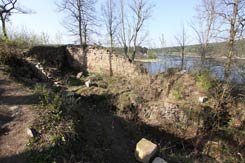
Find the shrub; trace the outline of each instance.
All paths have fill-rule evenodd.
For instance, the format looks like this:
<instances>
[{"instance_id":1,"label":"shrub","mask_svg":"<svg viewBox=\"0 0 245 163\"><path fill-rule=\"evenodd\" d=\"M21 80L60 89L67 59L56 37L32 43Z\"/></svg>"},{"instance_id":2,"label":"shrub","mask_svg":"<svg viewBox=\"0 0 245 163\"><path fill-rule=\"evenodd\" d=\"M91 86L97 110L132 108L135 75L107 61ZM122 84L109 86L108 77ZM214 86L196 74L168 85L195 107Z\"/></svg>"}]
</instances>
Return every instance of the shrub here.
<instances>
[{"instance_id":1,"label":"shrub","mask_svg":"<svg viewBox=\"0 0 245 163\"><path fill-rule=\"evenodd\" d=\"M196 76L197 85L201 88L204 88L202 89L208 90L212 87L212 83L211 72L207 70L202 70L204 71L200 71Z\"/></svg>"},{"instance_id":2,"label":"shrub","mask_svg":"<svg viewBox=\"0 0 245 163\"><path fill-rule=\"evenodd\" d=\"M10 42L14 43L17 47L22 48L28 48L35 45L39 45L48 44L49 42L49 37L46 33L42 32L41 34L36 34L25 28L21 28L23 29L17 31L15 30L11 30L7 33L9 33L9 42Z\"/></svg>"},{"instance_id":3,"label":"shrub","mask_svg":"<svg viewBox=\"0 0 245 163\"><path fill-rule=\"evenodd\" d=\"M0 59L1 63L6 64L14 63L14 62L16 59L18 52L17 48L16 47L14 43L13 45L13 43L9 41L5 41L0 39Z\"/></svg>"},{"instance_id":4,"label":"shrub","mask_svg":"<svg viewBox=\"0 0 245 163\"><path fill-rule=\"evenodd\" d=\"M173 76L178 72L179 72L179 69L177 68L168 68L166 72L166 75L170 77Z\"/></svg>"}]
</instances>

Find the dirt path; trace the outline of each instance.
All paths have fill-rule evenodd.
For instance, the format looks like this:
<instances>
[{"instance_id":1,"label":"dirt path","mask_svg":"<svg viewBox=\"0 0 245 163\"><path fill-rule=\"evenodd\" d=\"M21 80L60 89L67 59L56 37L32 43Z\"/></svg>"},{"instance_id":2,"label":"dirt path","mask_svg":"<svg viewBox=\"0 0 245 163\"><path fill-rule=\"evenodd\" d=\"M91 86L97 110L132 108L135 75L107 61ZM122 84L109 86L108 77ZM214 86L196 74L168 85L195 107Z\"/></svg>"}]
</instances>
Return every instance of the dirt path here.
<instances>
[{"instance_id":1,"label":"dirt path","mask_svg":"<svg viewBox=\"0 0 245 163\"><path fill-rule=\"evenodd\" d=\"M29 89L14 81L9 79L9 77L3 72L4 68L0 66L0 162L11 163L19 163L24 162L24 152L29 139L26 130L29 127L30 123L33 119L33 115L30 108L33 103L35 98L32 93Z\"/></svg>"}]
</instances>

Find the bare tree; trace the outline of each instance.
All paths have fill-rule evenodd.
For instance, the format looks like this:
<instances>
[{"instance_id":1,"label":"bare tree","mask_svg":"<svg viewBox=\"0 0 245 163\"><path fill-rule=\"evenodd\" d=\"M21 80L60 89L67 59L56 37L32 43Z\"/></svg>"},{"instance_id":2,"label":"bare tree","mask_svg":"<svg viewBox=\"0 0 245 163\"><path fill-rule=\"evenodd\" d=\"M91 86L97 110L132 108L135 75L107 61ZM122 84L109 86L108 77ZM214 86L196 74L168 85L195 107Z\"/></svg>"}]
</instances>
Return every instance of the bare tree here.
<instances>
[{"instance_id":1,"label":"bare tree","mask_svg":"<svg viewBox=\"0 0 245 163\"><path fill-rule=\"evenodd\" d=\"M164 50L166 43L165 38L163 33L159 38L159 39L161 46L161 53L164 54Z\"/></svg>"},{"instance_id":2,"label":"bare tree","mask_svg":"<svg viewBox=\"0 0 245 163\"><path fill-rule=\"evenodd\" d=\"M120 8L119 6L120 14L120 30L118 34L118 39L119 43L123 46L125 56L128 58L129 58L127 53L128 51L128 49L126 37L125 16L125 5L124 0L120 0Z\"/></svg>"},{"instance_id":3,"label":"bare tree","mask_svg":"<svg viewBox=\"0 0 245 163\"><path fill-rule=\"evenodd\" d=\"M109 36L110 47L109 58L110 72L110 76L114 75L113 74L112 65L112 56L114 45L115 36L116 32L116 27L117 29L118 23L117 18L115 14L116 14L116 5L114 1L115 0L107 0L105 5L103 6L102 7L103 15L103 19L105 23L108 36Z\"/></svg>"},{"instance_id":4,"label":"bare tree","mask_svg":"<svg viewBox=\"0 0 245 163\"><path fill-rule=\"evenodd\" d=\"M184 64L185 50L187 42L187 34L185 28L185 27L183 24L182 31L178 36L175 36L175 38L177 42L177 43L179 46L180 51L181 55L181 70L183 70Z\"/></svg>"},{"instance_id":5,"label":"bare tree","mask_svg":"<svg viewBox=\"0 0 245 163\"><path fill-rule=\"evenodd\" d=\"M65 11L67 15L65 19L66 22L64 24L65 28L73 35L75 36L79 36L79 40L81 48L83 49L82 60L83 66L83 70L84 74L87 74L87 49L88 35L93 32L93 28L96 24L95 9L96 0L64 0L59 4L58 5L58 9L59 7L60 11Z\"/></svg>"},{"instance_id":6,"label":"bare tree","mask_svg":"<svg viewBox=\"0 0 245 163\"><path fill-rule=\"evenodd\" d=\"M2 28L2 32L5 40L6 39L7 40L8 38L6 26L6 22L10 20L10 16L13 14L17 13L26 14L33 12L30 10L25 9L18 4L17 0L1 0L0 3L0 16Z\"/></svg>"},{"instance_id":7,"label":"bare tree","mask_svg":"<svg viewBox=\"0 0 245 163\"><path fill-rule=\"evenodd\" d=\"M124 54L128 59L130 61L131 59L129 58L130 46L133 39L132 24L129 20L128 15L125 11L125 9L127 6L125 0L120 0L119 13L120 13L119 20L119 30L117 34L117 40L119 43L123 48Z\"/></svg>"},{"instance_id":8,"label":"bare tree","mask_svg":"<svg viewBox=\"0 0 245 163\"><path fill-rule=\"evenodd\" d=\"M215 1L213 0L201 0L200 6L199 4L196 9L197 10L197 14L198 26L192 25L191 26L194 31L195 31L197 38L198 41L200 45L200 48L201 60L203 64L205 59L209 48L209 43L211 39L212 39L214 35L215 27L217 28L217 26L215 26L216 15L215 14Z\"/></svg>"},{"instance_id":9,"label":"bare tree","mask_svg":"<svg viewBox=\"0 0 245 163\"><path fill-rule=\"evenodd\" d=\"M134 22L133 29L134 27L133 36L133 48L132 61L134 61L136 53L136 49L138 45L138 41L139 33L141 30L146 20L150 18L153 6L150 2L149 0L132 0L132 2L130 6L133 15L132 15L134 20L132 21Z\"/></svg>"},{"instance_id":10,"label":"bare tree","mask_svg":"<svg viewBox=\"0 0 245 163\"><path fill-rule=\"evenodd\" d=\"M245 0L215 0L216 4L215 13L217 15L218 19L223 26L219 31L223 38L228 32L228 38L226 39L228 43L228 52L225 54L228 59L228 61L226 65L225 78L228 79L230 72L231 66L233 62L235 55L235 43L242 35L244 31L245 19Z\"/></svg>"}]
</instances>

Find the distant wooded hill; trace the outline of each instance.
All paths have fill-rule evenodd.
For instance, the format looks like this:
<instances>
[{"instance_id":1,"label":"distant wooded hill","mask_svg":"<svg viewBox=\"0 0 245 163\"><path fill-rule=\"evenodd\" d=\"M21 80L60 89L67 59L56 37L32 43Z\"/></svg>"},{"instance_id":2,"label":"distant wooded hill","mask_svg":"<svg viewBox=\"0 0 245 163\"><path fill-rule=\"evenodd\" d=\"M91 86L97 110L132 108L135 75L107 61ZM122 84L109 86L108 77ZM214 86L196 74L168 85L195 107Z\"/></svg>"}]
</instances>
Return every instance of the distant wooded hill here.
<instances>
[{"instance_id":1,"label":"distant wooded hill","mask_svg":"<svg viewBox=\"0 0 245 163\"><path fill-rule=\"evenodd\" d=\"M226 55L228 49L227 44L227 42L221 42L219 43L213 43L209 44L209 49L207 55L209 57L221 57ZM153 49L149 49L148 52L152 54L153 53L160 54L179 55L180 53L180 47L176 47L178 46L174 47L160 48ZM245 58L245 40L241 40L236 42L235 50L236 54L237 57L241 57ZM187 46L185 51L187 56L200 56L200 45L189 45Z\"/></svg>"}]
</instances>

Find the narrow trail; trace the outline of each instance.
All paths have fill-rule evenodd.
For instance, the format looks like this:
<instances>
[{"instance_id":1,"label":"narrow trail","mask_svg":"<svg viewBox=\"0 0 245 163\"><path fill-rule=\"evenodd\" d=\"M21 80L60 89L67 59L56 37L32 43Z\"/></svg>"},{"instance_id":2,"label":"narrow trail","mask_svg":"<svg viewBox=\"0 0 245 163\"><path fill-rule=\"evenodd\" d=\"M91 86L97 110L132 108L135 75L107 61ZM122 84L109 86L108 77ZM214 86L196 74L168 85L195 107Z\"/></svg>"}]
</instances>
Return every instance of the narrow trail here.
<instances>
[{"instance_id":1,"label":"narrow trail","mask_svg":"<svg viewBox=\"0 0 245 163\"><path fill-rule=\"evenodd\" d=\"M36 101L34 96L31 90L16 82L10 79L5 73L3 67L0 67L0 162L9 163L20 163L25 162L25 154L22 154L25 152L26 146L29 140L26 130L30 125L30 124L34 118L33 114L30 108L34 103Z\"/></svg>"}]
</instances>

